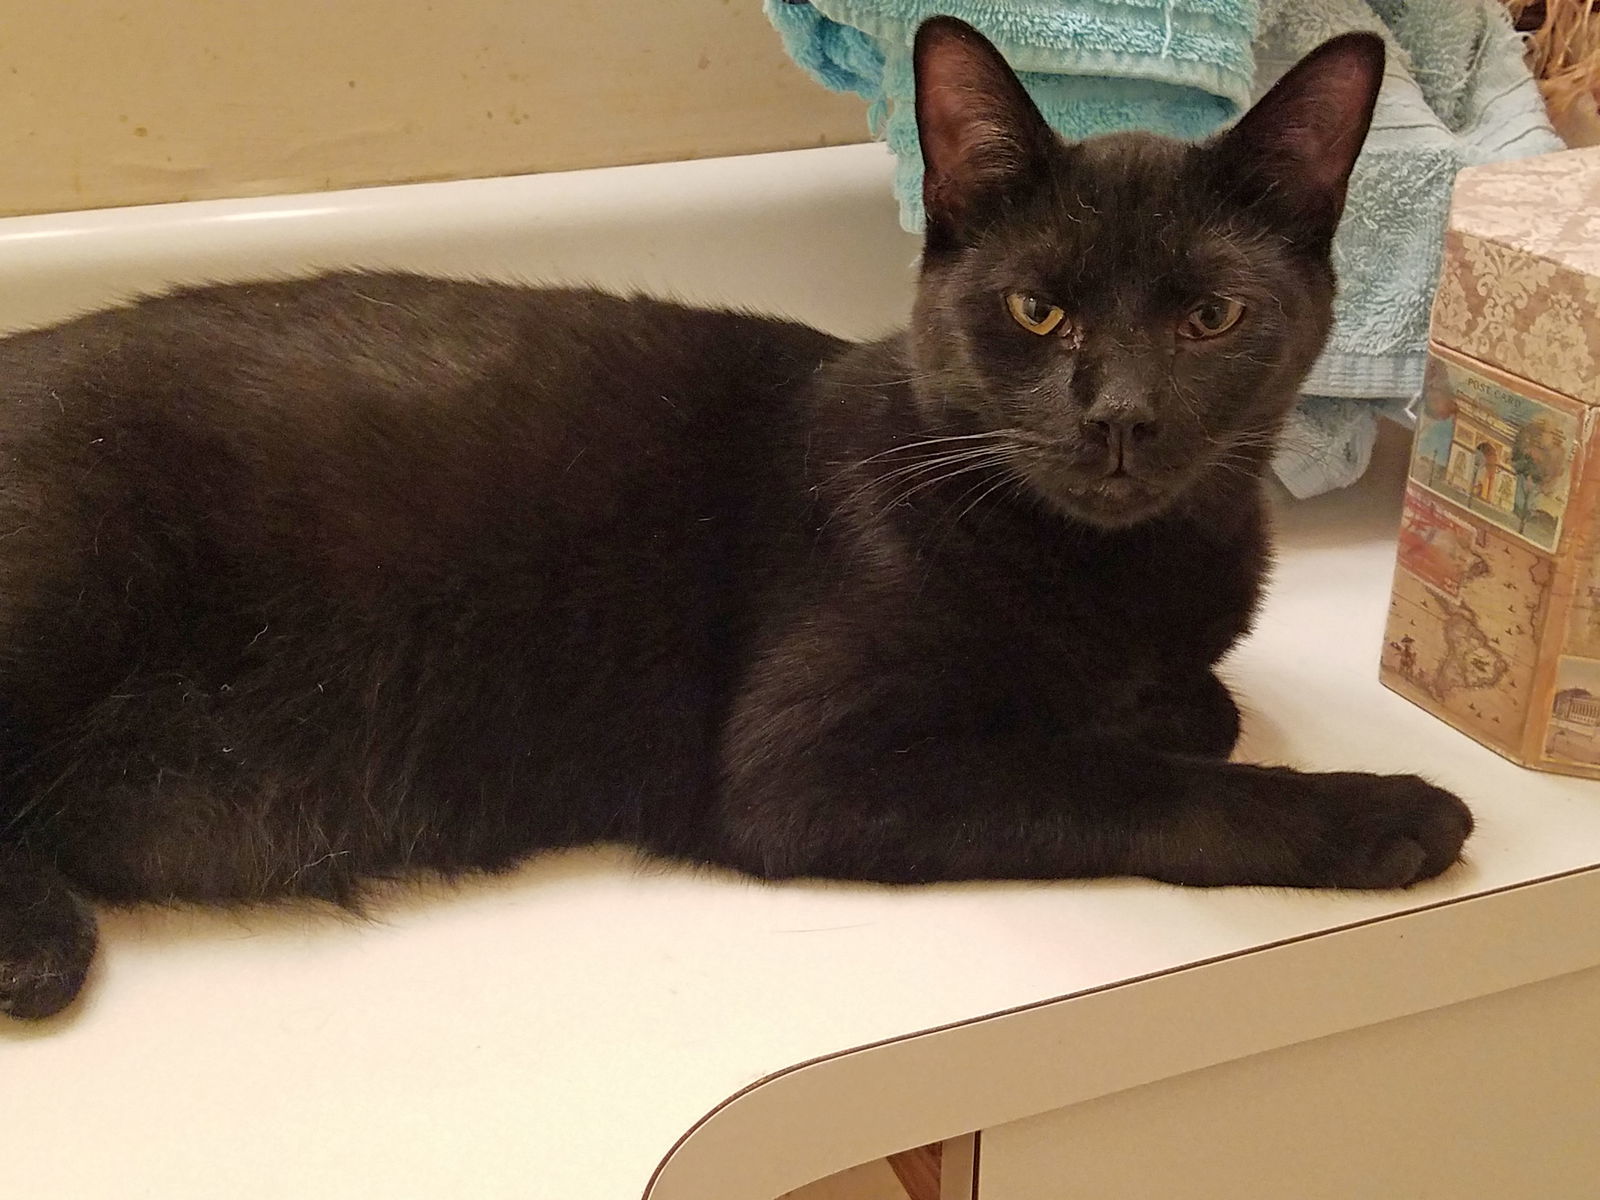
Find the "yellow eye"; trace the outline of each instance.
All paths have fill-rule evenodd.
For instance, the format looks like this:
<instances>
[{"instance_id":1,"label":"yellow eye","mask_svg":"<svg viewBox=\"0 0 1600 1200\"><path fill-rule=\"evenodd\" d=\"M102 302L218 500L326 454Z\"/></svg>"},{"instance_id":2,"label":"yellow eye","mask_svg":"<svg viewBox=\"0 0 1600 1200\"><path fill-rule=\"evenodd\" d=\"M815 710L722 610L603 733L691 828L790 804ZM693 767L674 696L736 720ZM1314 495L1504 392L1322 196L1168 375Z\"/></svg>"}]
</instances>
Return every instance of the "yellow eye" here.
<instances>
[{"instance_id":1,"label":"yellow eye","mask_svg":"<svg viewBox=\"0 0 1600 1200\"><path fill-rule=\"evenodd\" d=\"M1036 297L1025 293L1015 292L1006 295L1006 305L1013 319L1026 330L1037 335L1045 335L1062 327L1066 319L1062 308L1048 304Z\"/></svg>"},{"instance_id":2,"label":"yellow eye","mask_svg":"<svg viewBox=\"0 0 1600 1200\"><path fill-rule=\"evenodd\" d=\"M1231 329L1242 318L1246 307L1235 299L1219 296L1212 296L1193 307L1178 326L1179 336L1196 340L1215 337Z\"/></svg>"}]
</instances>

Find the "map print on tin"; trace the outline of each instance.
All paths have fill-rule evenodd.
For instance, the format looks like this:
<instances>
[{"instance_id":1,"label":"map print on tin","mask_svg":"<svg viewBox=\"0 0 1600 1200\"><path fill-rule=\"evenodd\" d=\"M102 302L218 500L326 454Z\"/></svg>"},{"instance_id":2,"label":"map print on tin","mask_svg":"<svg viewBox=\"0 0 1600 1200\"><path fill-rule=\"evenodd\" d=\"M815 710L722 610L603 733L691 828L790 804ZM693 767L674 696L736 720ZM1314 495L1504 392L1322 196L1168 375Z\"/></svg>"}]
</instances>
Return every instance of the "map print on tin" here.
<instances>
[{"instance_id":1,"label":"map print on tin","mask_svg":"<svg viewBox=\"0 0 1600 1200\"><path fill-rule=\"evenodd\" d=\"M1401 541L1400 570L1396 572L1382 662L1392 681L1506 747L1519 739L1529 703L1554 573L1553 561L1514 536L1464 522L1413 484L1407 499L1408 514Z\"/></svg>"},{"instance_id":2,"label":"map print on tin","mask_svg":"<svg viewBox=\"0 0 1600 1200\"><path fill-rule=\"evenodd\" d=\"M1416 450L1411 467L1411 478L1434 493L1545 550L1553 552L1559 540L1569 492L1572 460L1579 433L1577 416L1511 391L1475 372L1435 357L1430 362L1418 419Z\"/></svg>"},{"instance_id":3,"label":"map print on tin","mask_svg":"<svg viewBox=\"0 0 1600 1200\"><path fill-rule=\"evenodd\" d=\"M1600 526L1591 532L1591 544L1587 560L1579 564L1576 575L1565 650L1571 654L1600 659Z\"/></svg>"},{"instance_id":4,"label":"map print on tin","mask_svg":"<svg viewBox=\"0 0 1600 1200\"><path fill-rule=\"evenodd\" d=\"M1447 506L1418 491L1413 493L1405 507L1399 537L1399 564L1430 585L1454 597L1459 596L1462 577L1478 560L1473 548L1479 537L1476 527L1452 514Z\"/></svg>"},{"instance_id":5,"label":"map print on tin","mask_svg":"<svg viewBox=\"0 0 1600 1200\"><path fill-rule=\"evenodd\" d=\"M1545 747L1547 757L1583 764L1600 765L1600 662L1563 656L1559 664Z\"/></svg>"}]
</instances>

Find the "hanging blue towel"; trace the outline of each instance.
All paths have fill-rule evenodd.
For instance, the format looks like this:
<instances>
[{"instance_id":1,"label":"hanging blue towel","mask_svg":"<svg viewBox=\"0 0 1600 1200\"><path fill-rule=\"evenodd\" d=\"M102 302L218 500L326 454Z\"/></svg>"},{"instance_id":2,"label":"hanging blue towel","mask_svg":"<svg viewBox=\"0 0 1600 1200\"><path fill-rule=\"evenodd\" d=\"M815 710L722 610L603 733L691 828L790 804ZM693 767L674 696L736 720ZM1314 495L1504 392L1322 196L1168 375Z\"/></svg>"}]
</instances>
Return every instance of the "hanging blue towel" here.
<instances>
[{"instance_id":1,"label":"hanging blue towel","mask_svg":"<svg viewBox=\"0 0 1600 1200\"><path fill-rule=\"evenodd\" d=\"M1185 138L1205 137L1236 116L1298 58L1329 37L1358 28L1381 33L1391 56L1368 145L1357 165L1334 253L1341 280L1333 338L1305 384L1306 398L1291 419L1275 469L1292 493L1304 497L1349 484L1365 472L1381 412L1401 417L1420 390L1429 308L1438 273L1450 188L1460 167L1560 149L1521 55L1521 46L1498 0L973 0L766 0L766 10L792 57L826 86L868 99L870 126L897 155L896 191L905 228L921 229L921 163L914 122L910 48L917 24L934 13L956 14L986 33L1007 56L1050 124L1069 139L1136 127Z\"/></svg>"}]
</instances>

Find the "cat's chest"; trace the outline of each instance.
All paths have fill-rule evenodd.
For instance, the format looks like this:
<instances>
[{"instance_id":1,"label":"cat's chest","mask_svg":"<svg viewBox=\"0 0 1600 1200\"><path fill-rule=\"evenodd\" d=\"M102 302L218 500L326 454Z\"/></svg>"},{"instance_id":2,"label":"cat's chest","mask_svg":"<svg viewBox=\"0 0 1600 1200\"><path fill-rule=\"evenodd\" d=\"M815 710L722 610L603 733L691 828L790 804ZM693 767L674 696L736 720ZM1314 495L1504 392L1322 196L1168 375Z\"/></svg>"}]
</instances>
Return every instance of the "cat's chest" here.
<instances>
[{"instance_id":1,"label":"cat's chest","mask_svg":"<svg viewBox=\"0 0 1600 1200\"><path fill-rule=\"evenodd\" d=\"M1249 626L1258 600L1265 561L1264 548L1254 527L1221 534L1186 527L1069 544L1042 540L1036 545L1016 545L949 559L929 569L944 575L932 603L943 607L936 617L921 603L923 616L941 625L950 645L971 642L971 654L1004 673L1054 672L1133 678L1215 661Z\"/></svg>"}]
</instances>

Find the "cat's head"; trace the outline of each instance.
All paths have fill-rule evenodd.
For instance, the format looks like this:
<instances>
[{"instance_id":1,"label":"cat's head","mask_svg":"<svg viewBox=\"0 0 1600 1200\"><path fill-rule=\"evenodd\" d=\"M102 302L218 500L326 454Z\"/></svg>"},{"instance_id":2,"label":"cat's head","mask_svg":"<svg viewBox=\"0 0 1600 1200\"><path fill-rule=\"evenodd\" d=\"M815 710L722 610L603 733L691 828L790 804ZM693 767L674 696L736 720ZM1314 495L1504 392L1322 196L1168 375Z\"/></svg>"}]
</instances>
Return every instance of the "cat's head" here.
<instances>
[{"instance_id":1,"label":"cat's head","mask_svg":"<svg viewBox=\"0 0 1600 1200\"><path fill-rule=\"evenodd\" d=\"M1035 491L1069 517L1104 527L1128 526L1171 508L1207 480L1261 472L1299 384L1327 338L1334 284L1328 252L1351 170L1366 135L1383 71L1383 42L1374 35L1350 34L1326 43L1293 68L1232 128L1199 145L1136 132L1065 143L1051 131L999 53L973 29L948 17L924 23L916 39L917 113L923 159L927 234L912 340L918 399L932 427L1007 438L1015 468Z\"/></svg>"}]
</instances>

